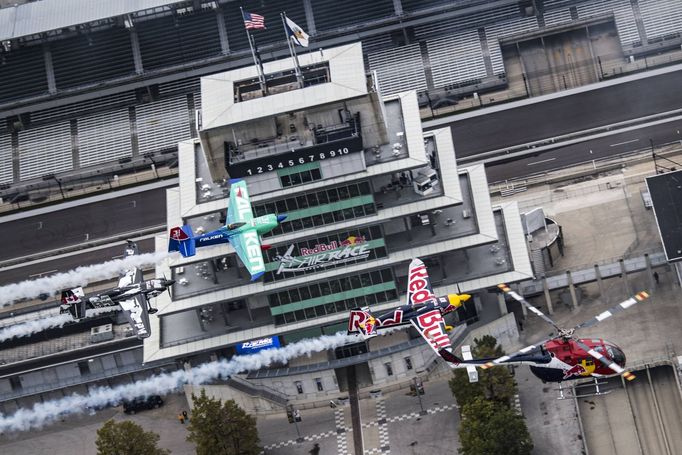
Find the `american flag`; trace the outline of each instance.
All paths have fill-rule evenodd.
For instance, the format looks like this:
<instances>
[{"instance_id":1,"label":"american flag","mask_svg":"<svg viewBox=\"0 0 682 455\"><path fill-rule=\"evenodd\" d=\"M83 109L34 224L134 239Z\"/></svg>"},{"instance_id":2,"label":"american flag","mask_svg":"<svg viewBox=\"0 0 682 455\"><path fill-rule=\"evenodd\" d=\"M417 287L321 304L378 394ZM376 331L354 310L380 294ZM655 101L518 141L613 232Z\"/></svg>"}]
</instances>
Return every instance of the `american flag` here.
<instances>
[{"instance_id":1,"label":"american flag","mask_svg":"<svg viewBox=\"0 0 682 455\"><path fill-rule=\"evenodd\" d=\"M264 21L264 17L261 15L244 11L243 12L243 17L246 30L253 29L265 29Z\"/></svg>"}]
</instances>

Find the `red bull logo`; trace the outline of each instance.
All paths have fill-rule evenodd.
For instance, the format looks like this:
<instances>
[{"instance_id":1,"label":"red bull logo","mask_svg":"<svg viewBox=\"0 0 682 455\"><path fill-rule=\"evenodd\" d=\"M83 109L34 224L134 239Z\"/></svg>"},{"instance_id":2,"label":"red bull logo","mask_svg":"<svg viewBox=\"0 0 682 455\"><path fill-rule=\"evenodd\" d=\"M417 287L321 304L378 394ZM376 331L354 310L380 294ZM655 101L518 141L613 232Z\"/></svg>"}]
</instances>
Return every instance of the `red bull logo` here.
<instances>
[{"instance_id":1,"label":"red bull logo","mask_svg":"<svg viewBox=\"0 0 682 455\"><path fill-rule=\"evenodd\" d=\"M397 308L392 315L386 315L381 319L374 318L374 317L363 311L357 310L352 310L349 317L348 330L349 333L358 332L363 332L369 334L376 330L379 327L383 327L401 324L403 323L403 311ZM370 332L370 325L372 325Z\"/></svg>"},{"instance_id":2,"label":"red bull logo","mask_svg":"<svg viewBox=\"0 0 682 455\"><path fill-rule=\"evenodd\" d=\"M444 321L440 310L435 309L418 316L416 320L425 337L436 350L450 346L451 344L450 340L445 331Z\"/></svg>"},{"instance_id":3,"label":"red bull logo","mask_svg":"<svg viewBox=\"0 0 682 455\"><path fill-rule=\"evenodd\" d=\"M410 270L410 273L408 283L408 289L409 295L408 300L413 304L421 304L434 298L433 294L428 290L428 273L425 266L421 265Z\"/></svg>"},{"instance_id":4,"label":"red bull logo","mask_svg":"<svg viewBox=\"0 0 682 455\"><path fill-rule=\"evenodd\" d=\"M583 376L588 374L588 373L584 366L580 364L577 364L568 369L564 371L564 373L563 380L568 379L574 376Z\"/></svg>"}]
</instances>

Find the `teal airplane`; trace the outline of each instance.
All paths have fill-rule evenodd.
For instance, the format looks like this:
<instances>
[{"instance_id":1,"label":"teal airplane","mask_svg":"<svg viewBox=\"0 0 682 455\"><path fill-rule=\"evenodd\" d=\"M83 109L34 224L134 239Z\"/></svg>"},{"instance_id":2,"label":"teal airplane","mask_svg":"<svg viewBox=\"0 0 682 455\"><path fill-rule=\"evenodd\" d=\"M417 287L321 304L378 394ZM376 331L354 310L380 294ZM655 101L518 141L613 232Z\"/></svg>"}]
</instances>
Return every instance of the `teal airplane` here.
<instances>
[{"instance_id":1,"label":"teal airplane","mask_svg":"<svg viewBox=\"0 0 682 455\"><path fill-rule=\"evenodd\" d=\"M174 228L170 230L169 252L178 251L185 257L195 256L197 247L226 243L232 244L237 254L249 272L253 281L261 277L265 271L265 265L262 252L270 248L269 244L262 246L260 236L270 231L276 227L285 219L286 215L267 214L260 217L254 217L246 184L242 179L231 179L230 198L225 226L211 232L198 236L194 236L189 225Z\"/></svg>"}]
</instances>

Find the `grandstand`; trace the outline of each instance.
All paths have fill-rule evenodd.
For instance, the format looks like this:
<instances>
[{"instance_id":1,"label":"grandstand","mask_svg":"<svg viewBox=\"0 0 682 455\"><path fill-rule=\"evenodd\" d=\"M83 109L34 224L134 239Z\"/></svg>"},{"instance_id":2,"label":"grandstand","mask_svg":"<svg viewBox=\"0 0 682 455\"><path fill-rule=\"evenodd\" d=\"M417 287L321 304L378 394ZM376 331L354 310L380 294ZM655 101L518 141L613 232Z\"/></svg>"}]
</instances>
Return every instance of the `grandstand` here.
<instances>
[{"instance_id":1,"label":"grandstand","mask_svg":"<svg viewBox=\"0 0 682 455\"><path fill-rule=\"evenodd\" d=\"M288 55L278 15L282 10L312 36L311 50L362 40L367 71L376 71L384 95L412 89L420 91L421 106L447 96L454 104L475 93L510 91L503 96L490 96L488 101L522 95L529 96L592 81L578 75L538 76L538 81L523 90L521 54L505 52L505 45L521 42L529 36L542 37L607 21L618 35L617 43L602 54L597 48L578 63L591 70L598 62L625 61L625 55L637 55L681 45L682 6L675 1L640 0L548 0L531 2L514 0L427 0L380 0L368 4L356 0L342 3L330 0L231 1L227 0L96 2L77 0L45 0L0 8L0 117L7 119L0 126L0 197L19 197L18 187L52 185L42 177L56 174L66 182L69 176L107 167L111 174L150 164L146 158L174 152L176 141L196 135L195 110L200 109L198 77L252 63L238 5L265 16L267 29L253 33L261 54L266 61ZM564 71L559 62L546 71Z\"/></svg>"}]
</instances>

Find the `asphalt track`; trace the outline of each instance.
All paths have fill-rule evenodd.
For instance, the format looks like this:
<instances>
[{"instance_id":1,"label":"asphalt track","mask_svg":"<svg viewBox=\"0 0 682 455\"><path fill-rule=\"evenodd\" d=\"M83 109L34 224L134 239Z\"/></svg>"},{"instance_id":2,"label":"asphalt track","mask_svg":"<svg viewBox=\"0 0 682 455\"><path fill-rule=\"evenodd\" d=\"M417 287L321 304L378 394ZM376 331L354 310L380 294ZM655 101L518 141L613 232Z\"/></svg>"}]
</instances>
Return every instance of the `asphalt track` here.
<instances>
[{"instance_id":1,"label":"asphalt track","mask_svg":"<svg viewBox=\"0 0 682 455\"><path fill-rule=\"evenodd\" d=\"M53 212L0 224L0 238L6 239L0 253L0 261L29 255L40 252L87 243L87 242L137 230L165 224L166 210L165 187L129 195L121 196L115 199L100 201Z\"/></svg>"},{"instance_id":2,"label":"asphalt track","mask_svg":"<svg viewBox=\"0 0 682 455\"><path fill-rule=\"evenodd\" d=\"M100 263L122 256L124 245L123 241L118 243L91 251L68 255L52 259L46 259L37 264L33 264L4 270L0 274L0 286L2 286L55 273L69 271L81 266L86 266ZM140 253L149 253L154 251L154 238L147 239L136 241Z\"/></svg>"},{"instance_id":3,"label":"asphalt track","mask_svg":"<svg viewBox=\"0 0 682 455\"><path fill-rule=\"evenodd\" d=\"M486 171L489 183L497 182L530 175L536 173L570 166L578 163L601 159L614 155L645 148L650 147L650 139L656 144L662 144L682 140L682 120L675 120L660 124L589 140L575 144L558 147L552 150L507 161L502 161L486 165Z\"/></svg>"},{"instance_id":4,"label":"asphalt track","mask_svg":"<svg viewBox=\"0 0 682 455\"><path fill-rule=\"evenodd\" d=\"M450 126L456 153L459 158L472 156L484 152L552 137L677 109L682 108L682 71L676 71L566 96L518 107L503 110L485 115L472 117L427 128L432 129Z\"/></svg>"}]
</instances>

